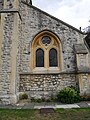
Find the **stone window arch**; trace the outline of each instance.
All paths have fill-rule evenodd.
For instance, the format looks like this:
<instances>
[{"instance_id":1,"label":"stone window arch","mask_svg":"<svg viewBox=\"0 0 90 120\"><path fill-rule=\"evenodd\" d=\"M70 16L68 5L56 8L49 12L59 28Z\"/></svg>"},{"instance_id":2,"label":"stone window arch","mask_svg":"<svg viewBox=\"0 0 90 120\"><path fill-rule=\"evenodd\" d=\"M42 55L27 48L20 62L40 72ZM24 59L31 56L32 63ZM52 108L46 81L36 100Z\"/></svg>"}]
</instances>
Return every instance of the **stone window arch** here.
<instances>
[{"instance_id":1,"label":"stone window arch","mask_svg":"<svg viewBox=\"0 0 90 120\"><path fill-rule=\"evenodd\" d=\"M60 40L57 36L57 35L49 31L43 31L39 33L38 33L34 38L32 42L31 56L31 60L30 64L31 62L30 66L33 72L38 72L42 73L43 71L44 73L51 72L49 73L55 72L53 73L58 72L60 72L62 69L62 48Z\"/></svg>"}]
</instances>

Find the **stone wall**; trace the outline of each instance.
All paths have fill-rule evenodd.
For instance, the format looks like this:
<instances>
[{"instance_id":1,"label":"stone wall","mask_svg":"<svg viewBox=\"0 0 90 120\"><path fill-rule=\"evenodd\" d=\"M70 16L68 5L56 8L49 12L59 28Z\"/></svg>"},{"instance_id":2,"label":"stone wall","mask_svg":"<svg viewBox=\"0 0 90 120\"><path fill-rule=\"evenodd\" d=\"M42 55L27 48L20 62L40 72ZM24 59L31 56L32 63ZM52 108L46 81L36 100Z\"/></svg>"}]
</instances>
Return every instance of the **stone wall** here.
<instances>
[{"instance_id":1,"label":"stone wall","mask_svg":"<svg viewBox=\"0 0 90 120\"><path fill-rule=\"evenodd\" d=\"M52 93L52 91L56 92L58 89L62 89L67 86L76 86L77 83L79 87L78 81L78 77L74 74L66 74L60 75L62 74L54 75L56 74L44 75L36 75L26 74L28 73L32 73L32 71L30 67L31 58L32 54L31 48L32 42L35 36L40 32L44 30L48 30L56 34L60 39L61 44L62 46L62 50L63 52L61 57L63 58L63 64L64 68L63 71L69 73L73 71L75 72L77 67L76 61L76 57L73 45L83 43L83 41L84 35L67 25L62 23L62 22L55 18L51 16L32 6L28 6L22 3L21 3L19 7L19 9L21 16L22 20L20 24L19 25L19 54L20 54L17 68L21 74L23 73L27 73L25 74L21 75L18 83L19 89L18 93L19 92L27 92L31 95L37 96L41 95L41 96L45 93ZM60 72L62 72L61 70Z\"/></svg>"},{"instance_id":2,"label":"stone wall","mask_svg":"<svg viewBox=\"0 0 90 120\"><path fill-rule=\"evenodd\" d=\"M3 0L0 0L0 9L3 9L3 2L4 4Z\"/></svg>"},{"instance_id":3,"label":"stone wall","mask_svg":"<svg viewBox=\"0 0 90 120\"><path fill-rule=\"evenodd\" d=\"M20 48L20 52L21 56L20 63L21 69L20 67L21 72L30 72L30 60L31 54L27 54L26 55L24 50L25 50L29 49L30 51L30 46L32 41L36 34L40 32L41 31L45 30L49 30L55 33L60 39L62 47L63 55L64 71L75 71L76 67L76 63L75 52L73 48L73 46L74 44L83 43L83 38L84 36L82 34L71 28L70 27L63 24L58 20L55 19L51 16L47 14L44 14L43 12L36 9L32 7L30 7L21 3L20 9L20 13L22 18L22 21L19 28L20 28L20 42L21 40ZM31 51L29 52L31 53Z\"/></svg>"},{"instance_id":4,"label":"stone wall","mask_svg":"<svg viewBox=\"0 0 90 120\"><path fill-rule=\"evenodd\" d=\"M0 84L0 100L4 102L2 103L8 104L13 102L9 100L13 97L10 95L18 95L19 92L28 92L30 95L39 97L43 95L44 93L47 97L49 93L55 92L68 86L75 86L78 84L78 80L76 74L71 74L73 72L75 72L77 67L76 61L76 57L75 52L73 46L76 44L83 43L83 41L84 35L80 32L74 28L69 26L70 25L65 24L59 20L42 11L38 9L33 6L30 6L25 4L20 1L19 7L19 11L22 19L22 21L20 21L16 14L10 13L5 13L2 15L3 17L2 32L3 33L1 49L1 63ZM62 52L63 63L64 69L62 70L67 74L62 74L60 73L63 71L59 71L61 72L57 74L37 74L30 74L32 73L32 69L30 67L32 53L31 49L33 38L40 32L44 30L47 30L52 32L56 34L60 40L62 47ZM6 4L5 4L4 8L12 8L14 4L12 0L12 5L10 5L10 0L9 1L5 1ZM66 73L70 73L70 74L69 74Z\"/></svg>"},{"instance_id":5,"label":"stone wall","mask_svg":"<svg viewBox=\"0 0 90 120\"><path fill-rule=\"evenodd\" d=\"M90 72L89 74L87 73L83 74L80 74L79 77L79 81L80 93L81 95L85 95L86 97L86 95L90 96Z\"/></svg>"},{"instance_id":6,"label":"stone wall","mask_svg":"<svg viewBox=\"0 0 90 120\"><path fill-rule=\"evenodd\" d=\"M29 74L27 75L24 74L20 75L20 82L19 91L22 92L26 92L28 93L30 97L34 97L38 98L39 96L39 98L45 96L43 97L48 97L52 94L54 94L58 91L64 88L64 87L73 86L77 87L78 81L76 79L76 75L74 74Z\"/></svg>"},{"instance_id":7,"label":"stone wall","mask_svg":"<svg viewBox=\"0 0 90 120\"><path fill-rule=\"evenodd\" d=\"M1 86L0 97L3 102L8 104L9 102L10 104L10 98L9 93L10 95L10 84L11 78L10 80L11 72L11 57L12 43L12 35L13 27L14 15L10 13L6 14L5 15L5 16L3 20L4 20L3 29L3 39L2 46L1 51L2 49L1 56L1 66L2 64L1 73L1 78L0 76L1 80L0 79Z\"/></svg>"}]
</instances>

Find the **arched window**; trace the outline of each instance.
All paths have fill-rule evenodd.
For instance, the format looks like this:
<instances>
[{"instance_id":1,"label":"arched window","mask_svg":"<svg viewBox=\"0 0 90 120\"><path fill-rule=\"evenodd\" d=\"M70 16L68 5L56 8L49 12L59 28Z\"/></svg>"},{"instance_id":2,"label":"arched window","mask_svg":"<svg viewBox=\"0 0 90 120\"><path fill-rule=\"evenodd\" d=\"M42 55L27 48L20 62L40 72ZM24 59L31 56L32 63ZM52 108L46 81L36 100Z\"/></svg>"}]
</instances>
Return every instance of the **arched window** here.
<instances>
[{"instance_id":1,"label":"arched window","mask_svg":"<svg viewBox=\"0 0 90 120\"><path fill-rule=\"evenodd\" d=\"M57 52L57 50L53 48L51 50L50 48L49 55L49 66L52 67L57 67L58 65Z\"/></svg>"},{"instance_id":2,"label":"arched window","mask_svg":"<svg viewBox=\"0 0 90 120\"><path fill-rule=\"evenodd\" d=\"M61 67L62 60L61 57L62 59L61 54L62 53L61 49L62 51L61 47L61 43L58 37L53 33L49 31L43 31L41 32L35 36L34 40L32 42L32 46L31 57L30 55L32 62L30 63L31 69L32 71L38 73L52 72L56 73L54 72L59 72L62 68L61 69L62 65Z\"/></svg>"},{"instance_id":3,"label":"arched window","mask_svg":"<svg viewBox=\"0 0 90 120\"><path fill-rule=\"evenodd\" d=\"M36 67L44 67L44 51L40 48L36 50Z\"/></svg>"}]
</instances>

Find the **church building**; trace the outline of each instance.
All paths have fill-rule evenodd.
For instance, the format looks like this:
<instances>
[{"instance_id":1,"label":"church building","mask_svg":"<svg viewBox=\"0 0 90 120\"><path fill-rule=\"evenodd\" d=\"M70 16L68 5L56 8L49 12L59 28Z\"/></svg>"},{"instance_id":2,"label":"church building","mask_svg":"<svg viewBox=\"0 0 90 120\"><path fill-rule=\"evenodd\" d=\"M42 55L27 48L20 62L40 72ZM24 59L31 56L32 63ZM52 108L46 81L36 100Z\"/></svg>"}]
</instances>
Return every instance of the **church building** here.
<instances>
[{"instance_id":1,"label":"church building","mask_svg":"<svg viewBox=\"0 0 90 120\"><path fill-rule=\"evenodd\" d=\"M12 104L16 103L19 99L19 95L22 93L26 93L30 99L31 97L38 98L49 98L52 94L55 95L59 91L64 88L69 86L73 86L79 89L81 95L86 95L90 96L90 34L88 35L79 30L72 26L56 18L49 14L34 6L31 0L0 0L0 103L7 104Z\"/></svg>"}]
</instances>

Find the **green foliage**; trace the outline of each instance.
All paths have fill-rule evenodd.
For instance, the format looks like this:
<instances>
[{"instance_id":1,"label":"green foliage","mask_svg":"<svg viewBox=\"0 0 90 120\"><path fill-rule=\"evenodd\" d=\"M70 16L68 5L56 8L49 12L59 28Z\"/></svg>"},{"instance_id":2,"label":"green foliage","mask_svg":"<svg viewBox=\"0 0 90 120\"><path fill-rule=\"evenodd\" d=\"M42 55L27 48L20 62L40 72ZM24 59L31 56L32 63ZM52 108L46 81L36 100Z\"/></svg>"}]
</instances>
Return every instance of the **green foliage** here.
<instances>
[{"instance_id":1,"label":"green foliage","mask_svg":"<svg viewBox=\"0 0 90 120\"><path fill-rule=\"evenodd\" d=\"M41 98L37 98L39 99L36 99L36 102L40 103L43 102Z\"/></svg>"},{"instance_id":2,"label":"green foliage","mask_svg":"<svg viewBox=\"0 0 90 120\"><path fill-rule=\"evenodd\" d=\"M20 101L21 100L26 99L28 99L28 95L25 93L21 93L19 96Z\"/></svg>"},{"instance_id":3,"label":"green foliage","mask_svg":"<svg viewBox=\"0 0 90 120\"><path fill-rule=\"evenodd\" d=\"M75 88L77 87L71 86L69 87L73 89L76 91L77 91L78 95L80 93L79 89Z\"/></svg>"},{"instance_id":4,"label":"green foliage","mask_svg":"<svg viewBox=\"0 0 90 120\"><path fill-rule=\"evenodd\" d=\"M80 101L80 97L78 92L74 89L69 87L65 88L59 92L58 92L57 96L57 100L63 103L70 103L68 104L78 102Z\"/></svg>"},{"instance_id":5,"label":"green foliage","mask_svg":"<svg viewBox=\"0 0 90 120\"><path fill-rule=\"evenodd\" d=\"M39 102L37 103L46 102L51 102L55 101L56 97L52 95L50 96L52 97L45 99L47 98L41 97L43 98L37 98L31 97L31 102Z\"/></svg>"},{"instance_id":6,"label":"green foliage","mask_svg":"<svg viewBox=\"0 0 90 120\"><path fill-rule=\"evenodd\" d=\"M37 103L45 102L45 99L43 98L37 98L31 97L31 102L39 102Z\"/></svg>"},{"instance_id":7,"label":"green foliage","mask_svg":"<svg viewBox=\"0 0 90 120\"><path fill-rule=\"evenodd\" d=\"M55 113L49 114L51 113L47 114L42 114L41 115L40 110L36 109L38 110L32 109L0 109L0 120L90 120L90 108L86 108L70 109L66 109L60 108L62 109L55 109Z\"/></svg>"}]
</instances>

